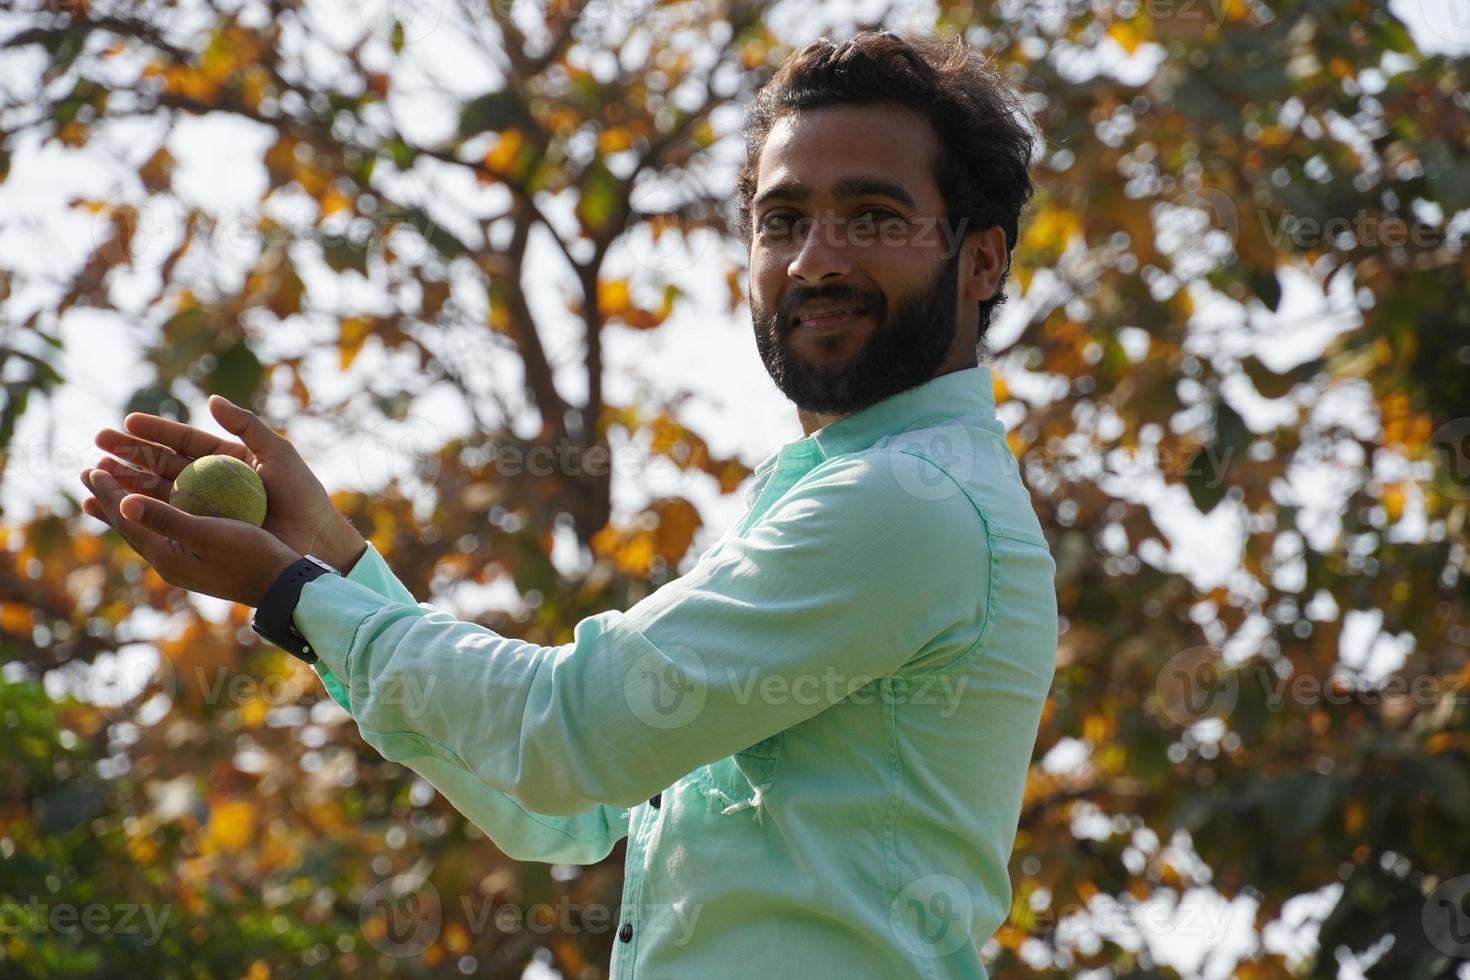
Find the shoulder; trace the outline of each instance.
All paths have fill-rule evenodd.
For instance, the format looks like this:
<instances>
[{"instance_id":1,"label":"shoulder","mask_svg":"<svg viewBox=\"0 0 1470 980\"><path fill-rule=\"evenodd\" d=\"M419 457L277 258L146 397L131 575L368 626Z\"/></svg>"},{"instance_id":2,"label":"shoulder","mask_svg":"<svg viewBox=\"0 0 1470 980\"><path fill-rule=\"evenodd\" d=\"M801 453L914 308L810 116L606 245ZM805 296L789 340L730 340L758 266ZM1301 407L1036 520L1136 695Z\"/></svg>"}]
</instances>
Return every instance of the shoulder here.
<instances>
[{"instance_id":1,"label":"shoulder","mask_svg":"<svg viewBox=\"0 0 1470 980\"><path fill-rule=\"evenodd\" d=\"M817 465L794 486L785 501L809 518L821 511L832 523L856 533L876 534L887 539L891 532L904 532L928 545L961 544L970 536L983 536L985 528L977 506L963 483L943 461L900 441L886 441L859 452L835 456ZM828 526L825 519L813 523Z\"/></svg>"}]
</instances>

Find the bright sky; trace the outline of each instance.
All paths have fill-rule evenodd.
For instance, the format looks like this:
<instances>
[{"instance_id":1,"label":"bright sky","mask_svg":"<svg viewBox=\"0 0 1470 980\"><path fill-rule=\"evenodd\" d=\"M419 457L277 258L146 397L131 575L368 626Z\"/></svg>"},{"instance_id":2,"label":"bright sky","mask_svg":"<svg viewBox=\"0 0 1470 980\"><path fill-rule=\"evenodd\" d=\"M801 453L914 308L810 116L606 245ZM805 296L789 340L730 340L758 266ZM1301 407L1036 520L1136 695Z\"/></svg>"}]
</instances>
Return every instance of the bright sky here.
<instances>
[{"instance_id":1,"label":"bright sky","mask_svg":"<svg viewBox=\"0 0 1470 980\"><path fill-rule=\"evenodd\" d=\"M751 465L802 434L793 410L772 384L754 349L748 309L726 312L725 263L744 264L738 247L704 235L686 251L668 253L643 236L631 236L611 256L606 275L628 274L645 265L676 273L689 298L665 327L648 333L612 327L605 340L608 400L645 403L688 391L679 415L721 455L737 454ZM126 176L164 139L181 164L175 182L182 196L222 214L253 215L263 187L264 132L238 121L186 119L168 133L146 120L122 125L81 152L18 147L9 181L0 186L0 252L7 262L38 272L76 268L97 239L90 217L65 205L73 197L142 199ZM19 523L59 493L80 497L78 473L101 458L92 437L102 426L120 427L124 402L147 378L139 367L139 350L154 336L156 317L130 319L77 308L61 324L65 350L59 368L69 382L52 401L33 401L18 429L0 498L7 520ZM408 57L394 77L393 117L413 136L432 140L454 124L434 90L473 96L493 86L496 73L452 25L448 0L417 0L395 6L410 17ZM317 427L289 423L290 400L279 394L268 407L329 489L379 487L388 471L403 472L393 448L427 448L469 430L473 422L444 391L418 401L407 427L345 446ZM1192 976L1226 977L1248 937L1253 907L1243 899L1230 906L1207 888L1189 896L1184 911L1209 928L1205 936L1156 915L1151 940L1160 955ZM530 268L539 270L531 295L563 393L575 401L585 393L578 325L562 305L572 286L549 241L533 241ZM1156 520L1180 543L1169 561L1202 584L1230 574L1217 559L1242 532L1225 508L1203 519L1153 485L1135 494L1156 506ZM718 496L709 482L663 471L617 471L613 498L618 515L633 513L652 495L680 491L693 499L707 519L695 553L739 516L741 495ZM1282 307L1273 319L1272 366L1286 366L1310 356L1352 317L1323 329L1321 311L1343 306L1304 281L1288 278ZM1470 49L1470 13L1462 0L1394 3L1426 49ZM464 230L468 214L492 213L501 202L464 175L440 170L417 196L447 228ZM343 377L330 350L317 356L310 377L311 390L326 401L405 367L369 348ZM156 204L144 212L150 262L139 275L116 274L116 290L139 308L156 287L156 264L169 249L170 211ZM324 35L350 41L366 22L377 26L389 0L353 6L323 0L312 8ZM1315 928L1302 921L1336 898L1331 888L1315 901L1305 897L1289 906L1285 924L1267 932L1272 947L1306 950ZM368 292L319 268L301 268L314 302L324 309L349 309ZM334 324L320 316L260 338L267 357L335 338ZM1344 656L1390 668L1403 656L1392 640L1358 623ZM512 588L456 588L435 603L459 615L514 603ZM520 386L513 357L466 357L485 366L478 379L511 393ZM1027 302L1013 298L991 330L992 346L1001 350L1017 336L1028 315ZM782 36L795 44L833 29L789 8L775 21ZM701 177L712 191L728 193L741 150L728 141L718 163ZM9 323L18 325L37 305L54 303L55 289L20 291L8 304ZM1145 46L1129 63L1118 48L1100 55L1119 74L1151 72L1155 54ZM1084 764L1087 745L1068 739L1046 758L1048 769ZM1239 322L1239 310L1204 304L1200 321ZM561 535L555 560L565 569L577 564L570 535ZM196 423L214 428L201 393L187 400ZM8 88L27 72L16 58L2 71ZM717 119L719 132L732 133L740 121L736 110ZM570 204L548 206L553 221L567 227ZM0 14L0 33L10 33L24 18ZM221 616L225 605L200 596L206 615ZM929 4L903 7L917 25ZM878 5L863 3L847 9L870 15ZM138 622L141 636L164 624ZM1346 964L1340 978L1361 975ZM20 376L10 363L2 379ZM1150 850L1161 842L1136 841Z\"/></svg>"}]
</instances>

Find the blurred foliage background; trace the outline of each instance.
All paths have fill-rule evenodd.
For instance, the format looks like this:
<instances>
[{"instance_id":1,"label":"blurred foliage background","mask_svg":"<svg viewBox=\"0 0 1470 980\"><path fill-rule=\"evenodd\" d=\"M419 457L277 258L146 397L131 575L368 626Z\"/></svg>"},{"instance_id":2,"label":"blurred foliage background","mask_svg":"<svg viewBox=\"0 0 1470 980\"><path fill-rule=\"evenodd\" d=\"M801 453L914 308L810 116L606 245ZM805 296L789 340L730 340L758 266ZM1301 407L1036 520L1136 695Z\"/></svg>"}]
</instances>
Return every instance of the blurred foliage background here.
<instances>
[{"instance_id":1,"label":"blurred foliage background","mask_svg":"<svg viewBox=\"0 0 1470 980\"><path fill-rule=\"evenodd\" d=\"M370 4L66 0L4 13L1 175L58 146L79 154L109 128L219 117L262 136L265 193L243 219L177 193L174 154L155 138L133 143L131 187L71 203L95 233L76 267L43 271L13 248L0 255L3 448L25 412L62 388L60 321L79 310L111 311L141 339L146 367L127 408L182 418L210 392L265 410L284 433L308 417L350 440L408 415L417 393L449 384L478 423L473 436L414 448L413 479L335 500L424 602L455 581L510 582L523 603L483 625L544 644L565 643L581 617L632 603L677 573L705 519L688 494L655 495L641 514L615 519L607 468L563 465L533 474L487 464L500 450L593 453L631 444L725 495L739 490L755 461L718 457L670 404L605 398L603 340L611 330L680 330L689 288L660 260L612 264L619 248L676 256L702 235L726 240L740 106L800 39L884 25L958 33L990 52L1028 96L1046 140L993 366L1002 416L1057 558L1063 632L1013 860L1013 915L985 949L994 977L1466 977L1470 827L1465 521L1470 499L1469 107L1465 56L1423 50L1396 11L1380 1L943 3L913 11L720 0L559 5L442 0ZM0 527L0 976L604 976L620 897L622 849L587 869L512 863L410 772L376 757L303 667L250 632L244 607L215 618L148 570L118 536L82 515L77 487L45 511ZM314 392L303 359L327 348L346 372L369 345L412 362L413 387L363 382L341 397ZM497 68L499 81L475 91L429 90L413 58L446 37ZM439 906L416 954L374 899L406 874L426 879ZM553 287L576 330L582 385L557 384L543 320L527 296ZM745 318L741 265L719 249L699 256L728 287L728 313ZM552 563L553 529L571 532L591 560L574 576ZM431 104L450 122L435 141L416 138L402 113ZM484 353L515 359L516 384L485 384ZM110 695L122 652L141 650L144 671ZM101 909L91 929L56 920L60 907ZM1292 292L1321 301L1292 320ZM1202 582L1200 554L1228 569Z\"/></svg>"}]
</instances>

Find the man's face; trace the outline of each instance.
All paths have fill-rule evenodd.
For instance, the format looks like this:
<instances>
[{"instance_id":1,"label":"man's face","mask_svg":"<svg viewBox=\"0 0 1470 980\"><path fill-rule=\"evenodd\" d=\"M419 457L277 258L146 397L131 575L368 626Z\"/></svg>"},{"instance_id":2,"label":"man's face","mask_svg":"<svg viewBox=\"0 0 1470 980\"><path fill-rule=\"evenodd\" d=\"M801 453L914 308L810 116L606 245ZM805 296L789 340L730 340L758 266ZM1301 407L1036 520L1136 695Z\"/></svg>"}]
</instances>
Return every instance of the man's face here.
<instances>
[{"instance_id":1,"label":"man's face","mask_svg":"<svg viewBox=\"0 0 1470 980\"><path fill-rule=\"evenodd\" d=\"M775 124L757 162L757 185L752 205L751 307L758 351L775 384L800 410L845 415L928 380L956 346L961 229L945 221L945 205L932 170L940 150L937 137L926 118L903 106L883 105L829 107L786 115ZM801 322L807 307L861 309L861 313L834 321Z\"/></svg>"}]
</instances>

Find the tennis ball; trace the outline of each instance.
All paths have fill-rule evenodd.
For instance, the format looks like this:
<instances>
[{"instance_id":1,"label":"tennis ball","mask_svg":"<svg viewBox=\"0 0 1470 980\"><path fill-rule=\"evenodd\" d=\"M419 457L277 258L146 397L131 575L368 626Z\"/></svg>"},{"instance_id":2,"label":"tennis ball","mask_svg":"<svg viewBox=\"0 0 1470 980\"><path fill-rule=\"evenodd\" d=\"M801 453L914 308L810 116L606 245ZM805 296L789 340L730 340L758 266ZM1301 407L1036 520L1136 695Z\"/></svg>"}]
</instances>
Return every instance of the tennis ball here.
<instances>
[{"instance_id":1,"label":"tennis ball","mask_svg":"<svg viewBox=\"0 0 1470 980\"><path fill-rule=\"evenodd\" d=\"M267 510L267 498L262 480L251 466L230 455L218 454L199 457L188 464L175 479L170 498L170 505L196 516L223 517L244 521L258 527L263 525Z\"/></svg>"}]
</instances>

